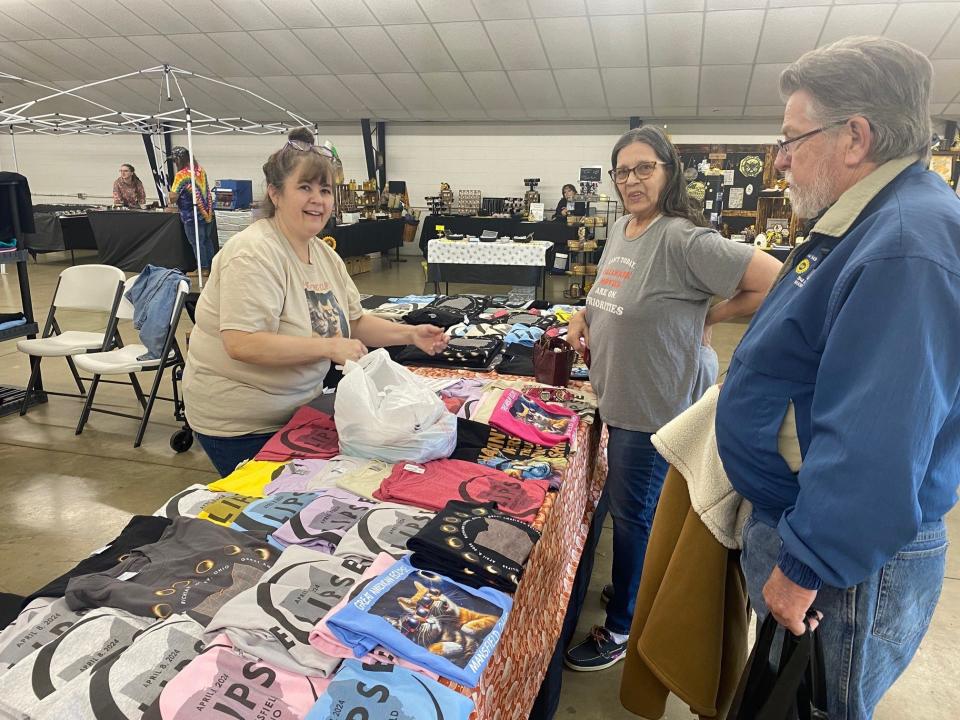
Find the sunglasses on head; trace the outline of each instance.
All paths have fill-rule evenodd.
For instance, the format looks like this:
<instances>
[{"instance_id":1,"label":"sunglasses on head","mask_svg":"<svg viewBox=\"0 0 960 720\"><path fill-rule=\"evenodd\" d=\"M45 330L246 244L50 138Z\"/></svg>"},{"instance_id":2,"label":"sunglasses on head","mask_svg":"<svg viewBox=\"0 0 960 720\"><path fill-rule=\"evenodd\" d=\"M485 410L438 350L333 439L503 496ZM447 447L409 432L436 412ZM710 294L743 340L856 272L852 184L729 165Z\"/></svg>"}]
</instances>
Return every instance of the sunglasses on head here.
<instances>
[{"instance_id":1,"label":"sunglasses on head","mask_svg":"<svg viewBox=\"0 0 960 720\"><path fill-rule=\"evenodd\" d=\"M314 152L320 155L332 159L336 159L333 153L327 146L312 144L292 139L287 141L287 146L291 147L300 152Z\"/></svg>"}]
</instances>

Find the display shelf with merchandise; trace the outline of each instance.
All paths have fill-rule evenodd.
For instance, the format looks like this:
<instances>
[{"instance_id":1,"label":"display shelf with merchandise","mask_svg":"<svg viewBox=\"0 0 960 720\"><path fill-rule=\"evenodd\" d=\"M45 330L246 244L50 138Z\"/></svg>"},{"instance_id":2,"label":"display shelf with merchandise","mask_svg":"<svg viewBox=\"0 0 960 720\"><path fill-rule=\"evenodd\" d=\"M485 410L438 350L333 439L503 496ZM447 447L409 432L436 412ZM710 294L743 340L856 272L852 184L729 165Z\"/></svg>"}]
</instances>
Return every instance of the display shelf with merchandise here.
<instances>
[{"instance_id":1,"label":"display shelf with merchandise","mask_svg":"<svg viewBox=\"0 0 960 720\"><path fill-rule=\"evenodd\" d=\"M17 271L21 302L21 311L26 320L26 324L0 331L0 341L17 339L23 337L34 339L40 331L34 319L29 281L27 260L28 255L24 245L22 227L22 220L19 215L17 192L19 182L14 180L0 182L0 191L8 195L11 212L11 223L16 243L15 262ZM24 389L4 386L0 386L0 417L16 412L20 409L26 394ZM47 402L47 397L43 390L42 380L38 369L35 390L31 397L29 406ZM30 356L31 371L39 362L39 358ZM12 262L8 259L4 262Z\"/></svg>"},{"instance_id":2,"label":"display shelf with merchandise","mask_svg":"<svg viewBox=\"0 0 960 720\"><path fill-rule=\"evenodd\" d=\"M597 264L602 253L607 237L608 229L622 214L620 201L603 198L586 202L587 215L579 217L567 217L567 225L577 226L578 237L568 241L567 248L569 255L569 268L565 273L573 278L564 294L566 298L575 299L585 297L594 283L597 273Z\"/></svg>"}]
</instances>

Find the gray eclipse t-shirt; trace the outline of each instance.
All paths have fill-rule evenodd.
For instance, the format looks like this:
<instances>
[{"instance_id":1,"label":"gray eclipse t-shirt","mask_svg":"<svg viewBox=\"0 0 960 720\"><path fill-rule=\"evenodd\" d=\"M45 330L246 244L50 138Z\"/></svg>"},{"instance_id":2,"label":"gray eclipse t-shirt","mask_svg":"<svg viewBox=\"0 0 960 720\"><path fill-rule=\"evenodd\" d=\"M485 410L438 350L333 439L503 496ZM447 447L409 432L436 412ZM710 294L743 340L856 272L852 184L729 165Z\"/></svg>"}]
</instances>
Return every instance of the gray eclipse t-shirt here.
<instances>
[{"instance_id":1,"label":"gray eclipse t-shirt","mask_svg":"<svg viewBox=\"0 0 960 720\"><path fill-rule=\"evenodd\" d=\"M732 297L753 255L754 248L726 239L712 229L696 227L687 219L661 216L636 238L625 237L629 215L619 219L611 228L599 266L597 279L586 300L591 352L590 380L598 396L600 416L608 425L633 431L654 432L692 404L702 367L701 337L712 296Z\"/></svg>"}]
</instances>

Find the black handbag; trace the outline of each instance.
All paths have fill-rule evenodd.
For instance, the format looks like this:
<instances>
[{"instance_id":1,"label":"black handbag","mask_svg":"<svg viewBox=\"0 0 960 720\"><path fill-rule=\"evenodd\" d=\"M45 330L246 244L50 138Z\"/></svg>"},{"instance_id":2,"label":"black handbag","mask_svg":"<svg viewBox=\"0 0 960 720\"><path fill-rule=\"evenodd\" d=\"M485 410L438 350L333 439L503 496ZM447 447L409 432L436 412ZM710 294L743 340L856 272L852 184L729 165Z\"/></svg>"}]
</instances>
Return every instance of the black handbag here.
<instances>
[{"instance_id":1,"label":"black handbag","mask_svg":"<svg viewBox=\"0 0 960 720\"><path fill-rule=\"evenodd\" d=\"M772 615L768 614L763 623L741 679L727 720L828 720L823 649L819 633L808 628L805 634L798 637L785 630L779 660L774 666L769 660L778 625Z\"/></svg>"}]
</instances>

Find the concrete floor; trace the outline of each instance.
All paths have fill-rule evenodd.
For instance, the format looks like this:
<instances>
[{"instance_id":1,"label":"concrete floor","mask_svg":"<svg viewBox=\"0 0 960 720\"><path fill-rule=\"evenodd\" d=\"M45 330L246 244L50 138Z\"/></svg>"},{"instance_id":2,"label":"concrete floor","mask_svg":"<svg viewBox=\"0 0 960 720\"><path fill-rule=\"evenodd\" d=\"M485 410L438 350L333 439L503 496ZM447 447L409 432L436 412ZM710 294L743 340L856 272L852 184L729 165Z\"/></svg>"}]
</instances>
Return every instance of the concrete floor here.
<instances>
[{"instance_id":1,"label":"concrete floor","mask_svg":"<svg viewBox=\"0 0 960 720\"><path fill-rule=\"evenodd\" d=\"M73 435L82 401L54 396L47 404L32 408L26 417L10 416L0 419L0 591L26 594L68 569L120 531L132 513L152 514L168 497L191 483L212 481L216 474L198 446L178 456L168 446L170 435L179 428L167 403L158 403L141 448L132 448L136 422L94 413L81 436ZM874 716L879 720L915 719L952 720L960 716L960 647L956 642L960 618L960 553L951 549L942 597L929 632L909 670L890 691ZM603 672L565 673L563 694L557 716L590 720L635 718L618 704L620 664ZM408 262L380 268L354 278L361 292L382 294L421 292L424 278L419 263L412 257ZM70 264L68 256L48 255L29 266L35 314L43 323L59 272ZM590 594L581 621L581 634L604 618L599 593L609 574L610 538L607 532L601 542ZM0 343L0 385L25 386L29 375L29 364L12 342ZM42 364L44 383L51 390L76 391L63 360L49 359ZM103 385L97 395L97 403L133 411L136 404L130 387ZM16 271L12 266L0 277L0 313L20 310ZM730 324L715 330L714 341L724 366L746 325ZM88 313L63 313L60 324L67 329L101 330L103 319ZM667 719L677 720L693 717L674 697L668 705ZM548 296L559 301L565 281L550 277ZM954 511L947 520L952 534L960 531L960 513ZM450 291L494 291L499 288L458 285ZM136 339L130 324L120 329L127 340ZM95 261L87 253L78 262ZM180 334L190 326L186 319Z\"/></svg>"}]
</instances>

